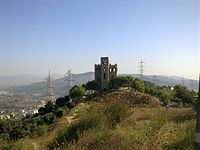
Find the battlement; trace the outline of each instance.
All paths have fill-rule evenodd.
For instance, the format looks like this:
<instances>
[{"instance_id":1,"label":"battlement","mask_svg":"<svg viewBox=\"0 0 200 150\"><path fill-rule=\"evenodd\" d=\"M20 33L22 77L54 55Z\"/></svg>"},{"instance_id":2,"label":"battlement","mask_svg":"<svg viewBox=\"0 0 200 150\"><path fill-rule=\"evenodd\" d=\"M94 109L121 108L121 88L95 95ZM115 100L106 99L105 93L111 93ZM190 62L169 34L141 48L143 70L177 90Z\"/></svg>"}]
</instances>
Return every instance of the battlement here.
<instances>
[{"instance_id":1,"label":"battlement","mask_svg":"<svg viewBox=\"0 0 200 150\"><path fill-rule=\"evenodd\" d=\"M101 64L97 64L93 65L95 66L95 80L98 84L99 86L99 90L104 90L109 88L109 83L112 78L116 77L118 72L118 67L116 63L115 65L109 64L109 57L101 57Z\"/></svg>"}]
</instances>

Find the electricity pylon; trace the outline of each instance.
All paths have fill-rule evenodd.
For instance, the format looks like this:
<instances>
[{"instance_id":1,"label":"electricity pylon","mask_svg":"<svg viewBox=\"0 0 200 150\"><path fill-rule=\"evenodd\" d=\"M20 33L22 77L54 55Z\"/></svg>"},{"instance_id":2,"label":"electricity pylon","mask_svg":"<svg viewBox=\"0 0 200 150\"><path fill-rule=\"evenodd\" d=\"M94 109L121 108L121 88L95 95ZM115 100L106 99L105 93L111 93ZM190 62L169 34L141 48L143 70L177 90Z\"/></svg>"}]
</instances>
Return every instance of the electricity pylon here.
<instances>
[{"instance_id":1,"label":"electricity pylon","mask_svg":"<svg viewBox=\"0 0 200 150\"><path fill-rule=\"evenodd\" d=\"M143 64L145 64L142 60L141 58L141 61L139 63L139 69L140 77L141 81L143 78L143 74L145 70L144 71L145 65Z\"/></svg>"},{"instance_id":2,"label":"electricity pylon","mask_svg":"<svg viewBox=\"0 0 200 150\"><path fill-rule=\"evenodd\" d=\"M53 89L54 87L53 86L52 77L49 69L49 72L47 80L47 100L53 102L54 102L54 93Z\"/></svg>"},{"instance_id":3,"label":"electricity pylon","mask_svg":"<svg viewBox=\"0 0 200 150\"><path fill-rule=\"evenodd\" d=\"M73 84L73 82L75 82L74 78L73 80L73 75L71 71L72 70L67 70L69 71L65 74L67 75L65 81L67 81L67 85L68 93L71 88Z\"/></svg>"}]
</instances>

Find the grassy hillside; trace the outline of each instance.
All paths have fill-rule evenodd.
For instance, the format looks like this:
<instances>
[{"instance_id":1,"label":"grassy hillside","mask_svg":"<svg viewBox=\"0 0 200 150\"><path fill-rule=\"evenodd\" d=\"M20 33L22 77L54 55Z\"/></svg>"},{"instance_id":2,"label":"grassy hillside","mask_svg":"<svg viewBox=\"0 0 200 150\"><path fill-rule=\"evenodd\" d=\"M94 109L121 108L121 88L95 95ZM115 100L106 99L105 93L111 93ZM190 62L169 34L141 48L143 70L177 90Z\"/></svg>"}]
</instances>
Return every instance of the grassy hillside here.
<instances>
[{"instance_id":1,"label":"grassy hillside","mask_svg":"<svg viewBox=\"0 0 200 150\"><path fill-rule=\"evenodd\" d=\"M29 149L30 150L57 149L67 149L71 150L84 149L88 150L93 149L97 150L108 149L149 149L147 150L176 149L186 150L193 149L195 122L195 113L191 108L169 109L167 110L160 106L157 98L142 93L130 91L116 91L88 98L87 102L78 104L66 115L59 119L54 123L48 126L48 131L41 135L34 137L21 139L7 144L5 141L1 141L4 145L8 144L12 145L10 149L23 150Z\"/></svg>"}]
</instances>

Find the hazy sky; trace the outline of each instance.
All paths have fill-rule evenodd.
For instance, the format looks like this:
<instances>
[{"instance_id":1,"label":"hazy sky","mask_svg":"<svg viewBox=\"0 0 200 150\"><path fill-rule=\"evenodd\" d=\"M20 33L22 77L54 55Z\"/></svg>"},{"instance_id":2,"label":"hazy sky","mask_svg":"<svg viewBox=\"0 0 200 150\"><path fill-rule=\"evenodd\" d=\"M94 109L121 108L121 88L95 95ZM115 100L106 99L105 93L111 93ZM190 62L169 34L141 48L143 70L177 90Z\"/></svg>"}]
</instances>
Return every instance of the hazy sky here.
<instances>
[{"instance_id":1,"label":"hazy sky","mask_svg":"<svg viewBox=\"0 0 200 150\"><path fill-rule=\"evenodd\" d=\"M111 63L118 63L120 73L138 73L138 63L141 57L146 64L146 74L174 75L187 77L197 79L200 71L200 0L0 0L0 75L11 74L36 74L40 75L47 74L49 68L56 74L64 74L70 67L74 73L93 71L94 63L99 63L100 56L109 56Z\"/></svg>"}]
</instances>

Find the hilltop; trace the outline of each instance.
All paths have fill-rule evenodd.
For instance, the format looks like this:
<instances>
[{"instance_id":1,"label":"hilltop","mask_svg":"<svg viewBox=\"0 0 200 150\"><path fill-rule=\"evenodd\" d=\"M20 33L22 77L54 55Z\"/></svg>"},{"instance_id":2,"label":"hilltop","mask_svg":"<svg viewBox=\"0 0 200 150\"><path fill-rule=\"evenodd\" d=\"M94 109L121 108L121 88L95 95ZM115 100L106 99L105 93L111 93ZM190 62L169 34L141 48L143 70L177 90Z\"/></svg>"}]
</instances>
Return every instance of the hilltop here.
<instances>
[{"instance_id":1,"label":"hilltop","mask_svg":"<svg viewBox=\"0 0 200 150\"><path fill-rule=\"evenodd\" d=\"M158 98L142 93L129 90L123 90L123 89L96 95L92 95L78 101L74 108L70 109L63 117L56 119L56 121L46 126L42 125L43 128L39 127L43 132L36 135L23 138L11 143L11 147L15 147L15 149L43 150L48 149L68 149L72 150L77 149L84 149L88 150L95 149L99 150L104 149L152 149L156 150L163 149L193 149L193 139L195 124L195 112L190 108L167 109L167 110L161 106ZM7 143L1 139L0 141L5 143L1 146L10 145Z\"/></svg>"}]
</instances>

